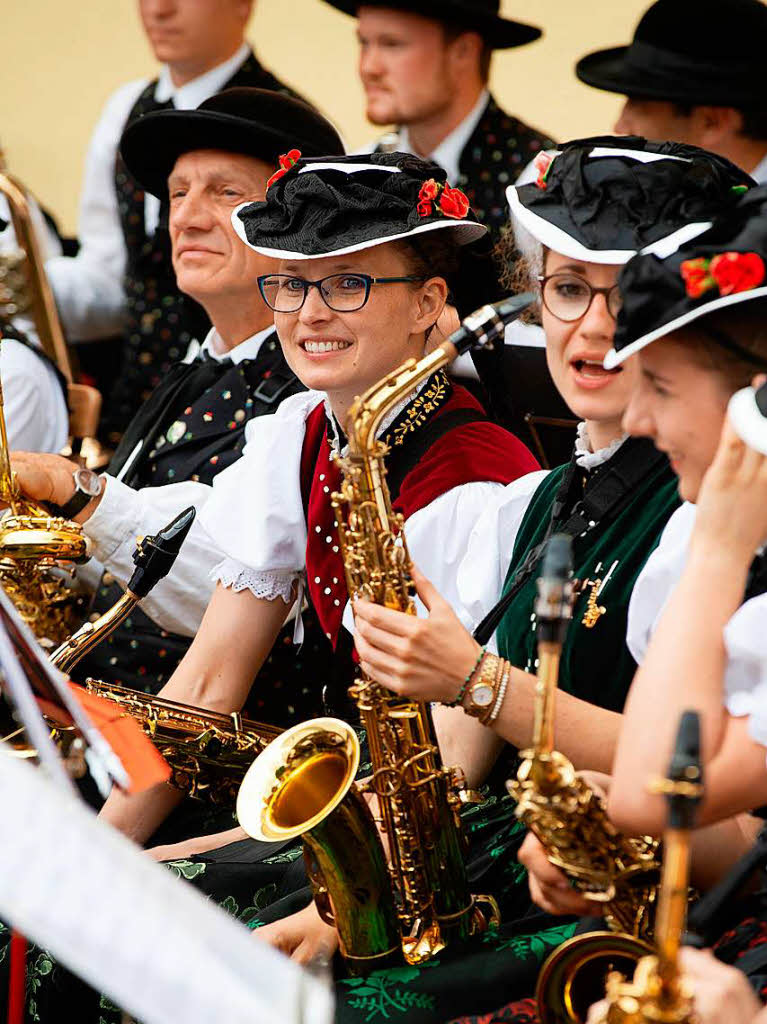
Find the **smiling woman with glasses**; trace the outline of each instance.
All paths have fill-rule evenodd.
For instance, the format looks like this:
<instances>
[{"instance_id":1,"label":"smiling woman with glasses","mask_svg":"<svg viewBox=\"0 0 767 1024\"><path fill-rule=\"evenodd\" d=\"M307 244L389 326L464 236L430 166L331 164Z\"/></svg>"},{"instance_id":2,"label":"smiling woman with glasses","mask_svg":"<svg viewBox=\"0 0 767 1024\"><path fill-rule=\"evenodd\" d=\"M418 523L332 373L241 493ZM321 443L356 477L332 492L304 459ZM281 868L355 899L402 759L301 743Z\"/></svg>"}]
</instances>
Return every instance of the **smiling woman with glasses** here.
<instances>
[{"instance_id":1,"label":"smiling woman with glasses","mask_svg":"<svg viewBox=\"0 0 767 1024\"><path fill-rule=\"evenodd\" d=\"M329 309L338 312L352 312L360 309L367 303L372 285L399 283L420 283L427 279L422 276L374 277L361 273L343 273L330 275L318 280L309 280L285 274L262 275L257 279L260 292L266 304L276 312L288 313L300 311L311 288L317 288Z\"/></svg>"}]
</instances>

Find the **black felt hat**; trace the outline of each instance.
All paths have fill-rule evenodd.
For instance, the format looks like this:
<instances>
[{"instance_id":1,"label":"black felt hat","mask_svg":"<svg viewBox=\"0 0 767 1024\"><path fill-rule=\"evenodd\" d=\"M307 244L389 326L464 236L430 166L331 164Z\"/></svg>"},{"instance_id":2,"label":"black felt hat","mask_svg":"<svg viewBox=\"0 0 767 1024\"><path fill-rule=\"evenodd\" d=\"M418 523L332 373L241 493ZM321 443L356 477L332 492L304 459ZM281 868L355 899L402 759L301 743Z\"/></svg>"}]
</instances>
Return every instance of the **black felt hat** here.
<instances>
[{"instance_id":1,"label":"black felt hat","mask_svg":"<svg viewBox=\"0 0 767 1024\"><path fill-rule=\"evenodd\" d=\"M375 6L404 11L479 33L488 45L495 49L505 49L525 45L541 37L543 31L535 26L501 17L499 0L341 0L326 0L330 5L347 14L356 15L361 6Z\"/></svg>"},{"instance_id":2,"label":"black felt hat","mask_svg":"<svg viewBox=\"0 0 767 1024\"><path fill-rule=\"evenodd\" d=\"M161 198L167 195L167 180L179 156L193 150L214 149L250 156L275 165L281 153L294 146L311 156L344 154L344 146L334 127L319 113L301 100L269 90L242 87L225 90L210 97L194 110L166 110L150 112L130 123L122 134L120 151L128 169L145 190Z\"/></svg>"},{"instance_id":3,"label":"black felt hat","mask_svg":"<svg viewBox=\"0 0 767 1024\"><path fill-rule=\"evenodd\" d=\"M597 88L637 98L668 101L686 104L730 106L740 109L759 108L764 105L764 62L767 49L767 6L759 0L658 0L645 13L638 24L631 44L598 51L583 57L576 65L576 75L585 83Z\"/></svg>"},{"instance_id":4,"label":"black felt hat","mask_svg":"<svg viewBox=\"0 0 767 1024\"><path fill-rule=\"evenodd\" d=\"M658 339L719 309L767 297L767 186L758 186L742 195L736 205L717 219L710 229L664 258L651 254L640 253L624 267L619 278L624 304L617 322L613 348L603 361L608 369L618 365L631 355Z\"/></svg>"},{"instance_id":5,"label":"black felt hat","mask_svg":"<svg viewBox=\"0 0 767 1024\"><path fill-rule=\"evenodd\" d=\"M542 153L536 160L538 179L532 183L507 189L512 217L541 244L571 258L600 263L622 265L643 248L669 250L708 228L713 217L738 197L731 189L754 186L752 178L726 159L693 146L667 142L652 142L636 137L603 136L568 142L552 153Z\"/></svg>"},{"instance_id":6,"label":"black felt hat","mask_svg":"<svg viewBox=\"0 0 767 1024\"><path fill-rule=\"evenodd\" d=\"M409 154L384 153L336 158L308 159L292 152L269 182L265 201L243 204L234 211L231 219L239 236L260 253L277 258L317 258L359 251L379 244L438 230L449 230L455 244L464 245L483 236L487 229L478 223L463 192L448 185L444 169Z\"/></svg>"}]
</instances>

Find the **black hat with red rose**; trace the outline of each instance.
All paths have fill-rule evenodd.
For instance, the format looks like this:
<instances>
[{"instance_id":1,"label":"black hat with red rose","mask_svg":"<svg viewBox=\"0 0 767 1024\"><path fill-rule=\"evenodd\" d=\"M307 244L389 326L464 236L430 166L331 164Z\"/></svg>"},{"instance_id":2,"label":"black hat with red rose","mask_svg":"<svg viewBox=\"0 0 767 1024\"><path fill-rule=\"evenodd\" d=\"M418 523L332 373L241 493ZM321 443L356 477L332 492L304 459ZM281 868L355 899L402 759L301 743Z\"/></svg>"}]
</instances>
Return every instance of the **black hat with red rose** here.
<instances>
[{"instance_id":1,"label":"black hat with red rose","mask_svg":"<svg viewBox=\"0 0 767 1024\"><path fill-rule=\"evenodd\" d=\"M651 253L639 253L622 269L619 279L623 302L617 321L613 348L604 359L605 368L611 369L648 345L715 312L749 302L767 299L767 186L758 186L744 193L735 205L718 217L709 229L663 258ZM722 335L712 339L748 361L763 364L729 338Z\"/></svg>"},{"instance_id":2,"label":"black hat with red rose","mask_svg":"<svg viewBox=\"0 0 767 1024\"><path fill-rule=\"evenodd\" d=\"M232 222L240 238L257 251L277 259L314 258L355 252L380 244L438 231L447 232L452 243L461 247L485 235L487 229L478 223L463 192L448 184L444 169L409 154L387 153L341 157L305 158L295 149L280 157L280 167L268 182L265 201L244 204L233 211Z\"/></svg>"}]
</instances>

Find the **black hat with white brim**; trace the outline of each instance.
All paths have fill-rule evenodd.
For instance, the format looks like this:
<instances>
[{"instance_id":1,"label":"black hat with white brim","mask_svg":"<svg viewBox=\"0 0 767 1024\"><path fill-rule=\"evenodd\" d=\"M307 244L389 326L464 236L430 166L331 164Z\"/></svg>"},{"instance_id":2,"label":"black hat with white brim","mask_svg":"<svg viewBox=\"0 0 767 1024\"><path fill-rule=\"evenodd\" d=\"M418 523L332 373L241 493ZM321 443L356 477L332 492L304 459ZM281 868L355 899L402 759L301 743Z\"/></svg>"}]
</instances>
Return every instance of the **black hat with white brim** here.
<instances>
[{"instance_id":1,"label":"black hat with white brim","mask_svg":"<svg viewBox=\"0 0 767 1024\"><path fill-rule=\"evenodd\" d=\"M751 178L727 159L692 146L668 142L653 142L637 137L605 136L576 140L535 158L539 177L532 183L510 186L506 192L513 220L546 247L573 259L602 264L625 265L640 249L665 254L706 230L717 212L733 199L732 188L744 189L755 184Z\"/></svg>"},{"instance_id":2,"label":"black hat with white brim","mask_svg":"<svg viewBox=\"0 0 767 1024\"><path fill-rule=\"evenodd\" d=\"M642 252L623 268L619 280L624 301L616 325L613 349L605 356L604 365L610 370L651 343L716 311L767 297L767 186L758 186L743 194L734 206L721 214L706 232L662 258L655 254ZM724 347L735 347L732 342L721 339ZM740 350L741 357L749 359L749 353ZM750 355L756 367L761 361Z\"/></svg>"},{"instance_id":3,"label":"black hat with white brim","mask_svg":"<svg viewBox=\"0 0 767 1024\"><path fill-rule=\"evenodd\" d=\"M240 205L232 214L232 222L239 237L259 253L278 259L311 259L357 252L374 246L437 231L449 232L451 241L458 246L467 245L486 234L487 229L478 223L462 191L449 186L443 168L408 154L384 153L337 158L305 159L295 149L281 159L281 167L270 180L264 201Z\"/></svg>"}]
</instances>

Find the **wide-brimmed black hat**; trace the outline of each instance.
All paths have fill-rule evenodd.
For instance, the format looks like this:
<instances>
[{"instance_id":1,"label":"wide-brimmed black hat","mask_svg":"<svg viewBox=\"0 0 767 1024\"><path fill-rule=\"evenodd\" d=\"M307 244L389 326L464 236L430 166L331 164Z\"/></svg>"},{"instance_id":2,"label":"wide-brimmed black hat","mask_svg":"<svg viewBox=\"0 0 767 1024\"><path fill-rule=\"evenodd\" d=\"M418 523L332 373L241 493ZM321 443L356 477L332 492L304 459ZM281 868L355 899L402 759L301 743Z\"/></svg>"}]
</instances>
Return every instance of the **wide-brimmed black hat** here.
<instances>
[{"instance_id":1,"label":"wide-brimmed black hat","mask_svg":"<svg viewBox=\"0 0 767 1024\"><path fill-rule=\"evenodd\" d=\"M332 6L350 15L356 15L361 6L374 6L405 11L479 33L488 45L495 49L505 49L525 45L541 37L543 31L535 26L501 17L499 0L341 0L325 0Z\"/></svg>"},{"instance_id":2,"label":"wide-brimmed black hat","mask_svg":"<svg viewBox=\"0 0 767 1024\"><path fill-rule=\"evenodd\" d=\"M195 110L166 110L150 112L130 123L122 134L120 151L127 168L145 190L161 198L167 195L167 180L179 156L195 150L214 149L250 156L275 165L281 153L296 145L308 156L341 155L346 151L334 127L319 113L303 101L269 90L241 87L226 90L207 99Z\"/></svg>"},{"instance_id":3,"label":"wide-brimmed black hat","mask_svg":"<svg viewBox=\"0 0 767 1024\"><path fill-rule=\"evenodd\" d=\"M767 186L758 186L745 193L733 207L715 221L710 229L664 258L651 254L640 253L623 268L619 280L624 302L617 321L613 348L603 361L606 368L612 368L654 341L717 310L767 297ZM725 348L733 344L722 338Z\"/></svg>"},{"instance_id":4,"label":"wide-brimmed black hat","mask_svg":"<svg viewBox=\"0 0 767 1024\"><path fill-rule=\"evenodd\" d=\"M265 201L243 204L234 211L231 219L239 236L256 251L275 258L312 258L356 252L376 245L439 230L449 231L455 245L467 244L483 236L488 229L478 223L463 192L447 183L445 171L434 163L427 162L409 154L383 153L336 158L308 159L293 150L283 161L267 187Z\"/></svg>"},{"instance_id":5,"label":"wide-brimmed black hat","mask_svg":"<svg viewBox=\"0 0 767 1024\"><path fill-rule=\"evenodd\" d=\"M535 159L539 174L535 182L506 189L513 220L546 247L574 259L605 264L623 265L641 249L669 251L708 228L713 217L738 198L733 189L741 190L756 184L746 173L726 159L697 147L669 142L654 142L636 137L602 136L572 141Z\"/></svg>"},{"instance_id":6,"label":"wide-brimmed black hat","mask_svg":"<svg viewBox=\"0 0 767 1024\"><path fill-rule=\"evenodd\" d=\"M583 82L596 88L637 98L670 101L684 104L729 106L740 109L761 108L764 104L764 61L767 50L767 6L759 0L657 0L641 18L630 45L601 50L584 56L576 65L576 74Z\"/></svg>"}]
</instances>

